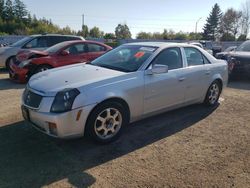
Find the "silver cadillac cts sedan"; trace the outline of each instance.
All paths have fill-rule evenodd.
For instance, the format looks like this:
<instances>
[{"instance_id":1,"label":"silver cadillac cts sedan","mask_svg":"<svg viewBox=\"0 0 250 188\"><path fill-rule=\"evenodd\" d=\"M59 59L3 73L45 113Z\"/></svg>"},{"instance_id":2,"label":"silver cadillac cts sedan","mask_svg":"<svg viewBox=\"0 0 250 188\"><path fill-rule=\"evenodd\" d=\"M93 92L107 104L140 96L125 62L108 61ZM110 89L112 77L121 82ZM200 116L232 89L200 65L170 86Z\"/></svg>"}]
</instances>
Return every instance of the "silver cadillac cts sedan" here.
<instances>
[{"instance_id":1,"label":"silver cadillac cts sedan","mask_svg":"<svg viewBox=\"0 0 250 188\"><path fill-rule=\"evenodd\" d=\"M227 85L228 75L228 67L225 61L216 59L204 50L198 47L189 44L148 42L144 43L133 43L122 45L98 58L89 64L80 64L67 66L42 72L33 76L30 80L23 94L21 107L24 119L30 124L39 130L51 136L61 138L69 138L87 135L100 142L106 143L114 140L118 138L126 124L166 111L196 103L203 103L210 107L217 103L223 88Z\"/></svg>"}]
</instances>

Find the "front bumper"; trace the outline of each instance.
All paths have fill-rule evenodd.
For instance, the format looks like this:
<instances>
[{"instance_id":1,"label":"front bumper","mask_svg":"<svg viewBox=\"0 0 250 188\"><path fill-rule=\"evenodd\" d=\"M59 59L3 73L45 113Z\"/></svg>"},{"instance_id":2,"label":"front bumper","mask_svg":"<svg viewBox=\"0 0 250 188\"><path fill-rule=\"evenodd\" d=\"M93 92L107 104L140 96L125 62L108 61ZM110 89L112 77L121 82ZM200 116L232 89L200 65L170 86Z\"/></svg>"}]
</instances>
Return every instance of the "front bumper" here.
<instances>
[{"instance_id":1,"label":"front bumper","mask_svg":"<svg viewBox=\"0 0 250 188\"><path fill-rule=\"evenodd\" d=\"M16 64L12 63L10 63L9 75L10 79L16 82L21 83L26 83L28 80L28 74L29 70L25 68L19 68Z\"/></svg>"},{"instance_id":2,"label":"front bumper","mask_svg":"<svg viewBox=\"0 0 250 188\"><path fill-rule=\"evenodd\" d=\"M85 126L87 119L88 116L91 110L93 109L94 105L90 105L88 106L79 108L68 112L56 114L57 113L41 112L22 106L23 115L25 120L27 124L31 125L37 129L38 130L50 136L58 138L73 138L80 137L84 135ZM51 124L55 125L56 128L52 131L51 130L50 126ZM27 113L25 116L24 114L28 112L28 119L27 117ZM81 115L79 116L80 111L81 111ZM24 113L24 109L25 109L25 113Z\"/></svg>"}]
</instances>

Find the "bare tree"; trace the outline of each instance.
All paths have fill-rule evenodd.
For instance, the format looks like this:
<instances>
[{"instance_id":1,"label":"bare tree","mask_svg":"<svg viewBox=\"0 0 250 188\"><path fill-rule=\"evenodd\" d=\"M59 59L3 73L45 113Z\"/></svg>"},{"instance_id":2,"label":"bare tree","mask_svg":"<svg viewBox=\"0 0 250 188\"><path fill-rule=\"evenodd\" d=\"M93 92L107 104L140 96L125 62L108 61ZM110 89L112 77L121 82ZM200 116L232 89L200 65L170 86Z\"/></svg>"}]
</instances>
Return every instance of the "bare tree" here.
<instances>
[{"instance_id":1,"label":"bare tree","mask_svg":"<svg viewBox=\"0 0 250 188\"><path fill-rule=\"evenodd\" d=\"M241 13L242 11L241 26L241 33L242 35L246 35L247 36L249 32L250 18L250 2L249 0L247 1L246 2L242 4L242 8Z\"/></svg>"},{"instance_id":2,"label":"bare tree","mask_svg":"<svg viewBox=\"0 0 250 188\"><path fill-rule=\"evenodd\" d=\"M240 33L239 29L241 21L242 13L241 11L233 10L235 9L231 8L227 10L226 11L223 15L220 22L220 29L222 34L225 35L223 34L234 36L236 39L236 35Z\"/></svg>"}]
</instances>

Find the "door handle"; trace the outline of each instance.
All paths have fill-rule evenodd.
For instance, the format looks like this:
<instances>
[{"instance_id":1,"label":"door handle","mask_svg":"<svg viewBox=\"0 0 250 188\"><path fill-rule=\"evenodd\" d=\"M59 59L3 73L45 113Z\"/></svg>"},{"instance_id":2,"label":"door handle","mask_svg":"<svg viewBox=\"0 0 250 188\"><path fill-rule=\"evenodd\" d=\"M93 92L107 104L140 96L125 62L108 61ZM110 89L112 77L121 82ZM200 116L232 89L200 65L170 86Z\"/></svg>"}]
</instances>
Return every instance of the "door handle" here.
<instances>
[{"instance_id":1,"label":"door handle","mask_svg":"<svg viewBox=\"0 0 250 188\"><path fill-rule=\"evenodd\" d=\"M209 75L211 74L211 71L207 70L209 71L205 71L207 72L204 74Z\"/></svg>"},{"instance_id":2,"label":"door handle","mask_svg":"<svg viewBox=\"0 0 250 188\"><path fill-rule=\"evenodd\" d=\"M180 77L179 80L181 82L185 80L187 78L183 77Z\"/></svg>"}]
</instances>

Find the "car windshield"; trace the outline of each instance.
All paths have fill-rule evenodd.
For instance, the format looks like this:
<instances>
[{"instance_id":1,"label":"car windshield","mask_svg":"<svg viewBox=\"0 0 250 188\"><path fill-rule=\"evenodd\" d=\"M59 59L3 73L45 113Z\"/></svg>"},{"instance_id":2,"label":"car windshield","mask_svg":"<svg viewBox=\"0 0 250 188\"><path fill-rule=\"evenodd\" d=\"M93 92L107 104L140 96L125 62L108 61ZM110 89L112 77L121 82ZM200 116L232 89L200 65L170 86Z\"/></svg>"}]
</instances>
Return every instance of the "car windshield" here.
<instances>
[{"instance_id":1,"label":"car windshield","mask_svg":"<svg viewBox=\"0 0 250 188\"><path fill-rule=\"evenodd\" d=\"M33 37L26 37L24 38L20 40L19 40L11 45L9 46L12 47L17 47L22 46L26 43L30 41Z\"/></svg>"},{"instance_id":2,"label":"car windshield","mask_svg":"<svg viewBox=\"0 0 250 188\"><path fill-rule=\"evenodd\" d=\"M63 43L59 43L45 50L45 52L48 52L49 54L56 53L57 52L65 46L67 42L61 42Z\"/></svg>"},{"instance_id":3,"label":"car windshield","mask_svg":"<svg viewBox=\"0 0 250 188\"><path fill-rule=\"evenodd\" d=\"M237 48L236 47L236 51L242 51L249 52L250 50L250 41L247 41L243 43Z\"/></svg>"},{"instance_id":4,"label":"car windshield","mask_svg":"<svg viewBox=\"0 0 250 188\"><path fill-rule=\"evenodd\" d=\"M144 46L138 45L123 45L107 53L102 56L91 62L92 65L94 65L107 68L125 72L132 72L137 71L148 58L154 53L157 48L155 47Z\"/></svg>"}]
</instances>

